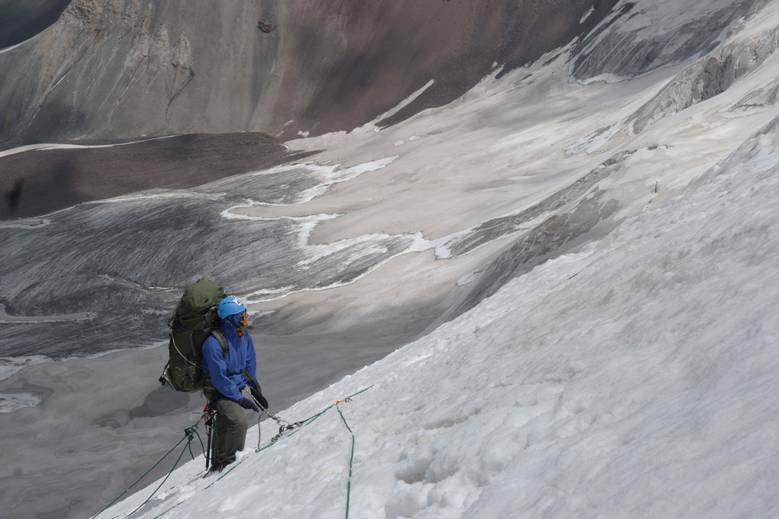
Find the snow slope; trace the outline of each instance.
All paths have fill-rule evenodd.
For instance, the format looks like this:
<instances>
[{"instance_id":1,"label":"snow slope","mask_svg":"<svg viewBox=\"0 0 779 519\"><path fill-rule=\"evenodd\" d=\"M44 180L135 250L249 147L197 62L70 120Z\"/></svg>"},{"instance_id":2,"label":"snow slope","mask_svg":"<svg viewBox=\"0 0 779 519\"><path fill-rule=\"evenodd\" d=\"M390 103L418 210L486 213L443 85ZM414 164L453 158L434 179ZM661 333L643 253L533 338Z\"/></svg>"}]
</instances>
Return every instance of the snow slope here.
<instances>
[{"instance_id":1,"label":"snow slope","mask_svg":"<svg viewBox=\"0 0 779 519\"><path fill-rule=\"evenodd\" d=\"M402 126L377 132L370 127L299 142L356 160L377 160L396 147L401 157L381 171L381 183L397 185L397 194L322 223L325 235L346 239L370 232L404 232L424 221L427 240L454 235L452 228L502 232L513 241L484 271L463 277L477 294L495 293L427 335L278 414L288 421L306 419L347 395L371 388L268 448L255 453L259 430L252 428L238 463L221 475L202 479L203 456L179 468L143 507L159 481L99 515L103 518L339 518L345 516L352 429L356 439L349 517L364 518L771 517L779 516L779 401L776 309L779 302L779 220L775 204L779 196L779 110L772 92L779 64L773 37L779 24L779 2L771 2L760 17L739 21L738 31L689 61L617 84L581 83L561 77L562 59L485 82L453 105L421 114ZM356 193L366 196L367 175L340 184L325 197L286 206L253 206L246 210L246 218L298 218L341 213L336 204L355 205ZM554 231L587 219L591 211L597 215L594 225L570 239L565 231L555 248L507 282L499 270L538 241L558 239ZM501 190L478 191L469 183L493 178ZM264 421L260 440L264 443L276 433L275 423ZM412 162L426 174L402 181ZM396 216L387 231L376 214ZM520 178L509 176L517 163L529 171ZM640 130L630 123L650 112ZM760 59L746 59L761 48ZM717 12L722 2L707 2ZM427 145L415 147L419 134ZM492 268L501 283L490 280Z\"/></svg>"},{"instance_id":2,"label":"snow slope","mask_svg":"<svg viewBox=\"0 0 779 519\"><path fill-rule=\"evenodd\" d=\"M357 438L350 518L639 517L772 517L779 513L779 462L777 353L779 289L779 234L774 202L779 198L776 121L680 195L628 219L607 238L581 252L556 258L517 279L468 314L281 413L290 420L308 417L332 401L370 385L374 388L341 407ZM204 466L201 458L180 469L137 517L152 517L177 504L165 517L343 518L350 438L334 410L298 433L261 452L245 451L235 469L220 480L195 478ZM149 494L146 489L99 517L123 516ZM275 433L270 422L263 422L263 439ZM254 429L247 444L257 442Z\"/></svg>"},{"instance_id":3,"label":"snow slope","mask_svg":"<svg viewBox=\"0 0 779 519\"><path fill-rule=\"evenodd\" d=\"M304 419L349 393L373 387L341 408L356 437L350 518L662 517L773 517L779 515L779 400L776 309L779 305L779 229L775 203L779 196L779 120L774 119L713 168L672 197L652 199L605 238L575 252L551 260L512 282L477 307L428 335L281 413L288 420ZM351 437L334 409L306 427L263 452L244 451L236 467L219 478L200 479L202 457L176 471L158 494L133 517L343 518ZM99 516L124 517L148 496L151 486ZM272 422L261 426L264 440L275 434ZM255 427L246 442L251 446L258 440Z\"/></svg>"}]
</instances>

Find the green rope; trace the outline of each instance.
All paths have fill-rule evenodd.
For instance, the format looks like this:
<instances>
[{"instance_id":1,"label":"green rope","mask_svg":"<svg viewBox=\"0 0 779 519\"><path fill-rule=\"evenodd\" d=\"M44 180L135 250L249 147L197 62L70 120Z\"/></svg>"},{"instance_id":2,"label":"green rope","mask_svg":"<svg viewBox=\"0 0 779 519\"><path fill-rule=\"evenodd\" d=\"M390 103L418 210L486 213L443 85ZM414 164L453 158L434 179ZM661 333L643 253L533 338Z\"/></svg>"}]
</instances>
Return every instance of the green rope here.
<instances>
[{"instance_id":1,"label":"green rope","mask_svg":"<svg viewBox=\"0 0 779 519\"><path fill-rule=\"evenodd\" d=\"M190 440L187 444L187 447L190 454L192 460L196 459L195 458L194 455L192 451L191 445L191 441Z\"/></svg>"},{"instance_id":2,"label":"green rope","mask_svg":"<svg viewBox=\"0 0 779 519\"><path fill-rule=\"evenodd\" d=\"M361 394L366 392L374 387L374 385L371 385L361 390L346 397L348 399L350 399Z\"/></svg>"},{"instance_id":3,"label":"green rope","mask_svg":"<svg viewBox=\"0 0 779 519\"><path fill-rule=\"evenodd\" d=\"M351 436L351 448L347 484L346 510L345 519L349 519L351 485L353 464L355 447L355 435L347 422L340 408L337 404L336 408L344 425L350 434Z\"/></svg>"},{"instance_id":4,"label":"green rope","mask_svg":"<svg viewBox=\"0 0 779 519\"><path fill-rule=\"evenodd\" d=\"M196 435L201 446L202 451L205 455L206 448L204 444L201 436L198 431L196 427L194 429L195 436Z\"/></svg>"},{"instance_id":5,"label":"green rope","mask_svg":"<svg viewBox=\"0 0 779 519\"><path fill-rule=\"evenodd\" d=\"M188 442L184 449L182 449L176 461L173 466L157 487L155 489L142 503L128 514L125 515L125 517L129 517L133 515L149 502L153 497L161 488L168 479L178 465L187 449L191 443L192 438L190 437Z\"/></svg>"},{"instance_id":6,"label":"green rope","mask_svg":"<svg viewBox=\"0 0 779 519\"><path fill-rule=\"evenodd\" d=\"M355 444L355 436L336 402L323 409L319 412L303 420L296 422L297 427L287 434L275 437L264 446L254 452L260 452L267 449L276 444L278 440L290 437L297 433L302 428L312 423L332 409L336 408L344 424L352 437L347 487L346 519L349 517L351 483ZM186 436L175 445L165 456L174 450L185 438L189 440L173 467L158 486L142 504L124 517L129 517L149 502L167 480L178 464L187 448L193 439L193 435L197 434L197 423L184 431ZM242 463L246 456L233 464L202 490L208 489L226 476ZM159 519L185 502L181 501L157 515L153 519ZM349 400L373 388L373 384L344 398L344 400ZM129 488L122 494L127 492ZM159 464L162 460L155 465ZM147 472L151 471L154 467Z\"/></svg>"},{"instance_id":7,"label":"green rope","mask_svg":"<svg viewBox=\"0 0 779 519\"><path fill-rule=\"evenodd\" d=\"M149 469L143 474L121 493L117 496L105 507L96 514L90 517L92 519L99 515L118 501L122 497L133 487L152 471L155 468L177 447L187 438L183 438L175 445L165 454Z\"/></svg>"},{"instance_id":8,"label":"green rope","mask_svg":"<svg viewBox=\"0 0 779 519\"><path fill-rule=\"evenodd\" d=\"M182 455L190 446L193 438L192 435L197 432L197 425L199 422L185 429L185 435L156 462L146 471L117 496L107 505L97 513L91 516L90 519L93 519L118 502L118 500L124 496L136 485L148 475L156 468L180 445L187 440L187 444L182 451ZM170 475L170 471L166 477L166 479ZM181 455L179 455L179 460L180 462ZM116 516L111 519L116 519Z\"/></svg>"}]
</instances>

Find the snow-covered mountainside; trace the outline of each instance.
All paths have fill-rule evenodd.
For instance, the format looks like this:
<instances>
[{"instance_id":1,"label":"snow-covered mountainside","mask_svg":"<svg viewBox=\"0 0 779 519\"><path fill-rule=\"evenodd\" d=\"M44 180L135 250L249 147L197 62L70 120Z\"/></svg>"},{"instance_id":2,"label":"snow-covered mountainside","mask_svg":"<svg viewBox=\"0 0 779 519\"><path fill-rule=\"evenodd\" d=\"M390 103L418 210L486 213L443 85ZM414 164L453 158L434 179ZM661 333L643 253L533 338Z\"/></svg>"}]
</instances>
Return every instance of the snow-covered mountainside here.
<instances>
[{"instance_id":1,"label":"snow-covered mountainside","mask_svg":"<svg viewBox=\"0 0 779 519\"><path fill-rule=\"evenodd\" d=\"M779 143L775 122L762 129L723 162L665 201L654 201L599 242L549 261L512 283L462 317L281 413L288 420L306 419L338 399L369 386L370 390L340 406L356 440L350 518L642 517L773 517L779 513L777 415L779 321L775 316L779 295L777 256L779 241L775 204L779 191L776 160ZM202 480L202 457L177 470L160 492L133 517L338 518L344 516L351 439L335 409L262 452L245 451L232 471ZM123 517L149 495L148 488L99 517ZM275 432L275 424L265 421L261 437L268 440ZM258 440L256 427L247 439L250 446Z\"/></svg>"},{"instance_id":2,"label":"snow-covered mountainside","mask_svg":"<svg viewBox=\"0 0 779 519\"><path fill-rule=\"evenodd\" d=\"M218 476L203 477L202 456L155 483L98 515L102 518L341 518L406 518L625 517L775 517L779 515L779 386L778 371L779 309L779 108L777 102L779 1L701 2L648 1L620 2L587 39L502 77L489 77L451 105L428 110L389 129L369 124L348 133L333 133L289 143L297 149L326 150L295 170L321 180L290 198L269 203L249 200L228 207L221 217L244 223L283 221L296 227L308 259L296 265L304 270L336 257L357 272L325 286L270 286L248 293L256 312L290 319L333 320L344 326L365 316L433 298L446 309L418 339L277 414L290 422L326 413L269 446L278 426L269 419L251 430L240 460ZM290 173L287 165L254 176ZM368 387L349 403L332 403Z\"/></svg>"}]
</instances>

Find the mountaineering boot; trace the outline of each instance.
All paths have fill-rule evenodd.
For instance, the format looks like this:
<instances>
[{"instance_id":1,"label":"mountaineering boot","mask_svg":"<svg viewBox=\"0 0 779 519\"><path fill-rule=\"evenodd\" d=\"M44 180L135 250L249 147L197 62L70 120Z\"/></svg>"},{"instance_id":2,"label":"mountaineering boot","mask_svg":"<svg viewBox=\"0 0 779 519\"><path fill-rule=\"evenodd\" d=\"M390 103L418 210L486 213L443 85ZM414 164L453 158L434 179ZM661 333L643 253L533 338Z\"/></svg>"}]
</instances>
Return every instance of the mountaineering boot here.
<instances>
[{"instance_id":1,"label":"mountaineering boot","mask_svg":"<svg viewBox=\"0 0 779 519\"><path fill-rule=\"evenodd\" d=\"M224 464L211 464L207 472L203 477L207 477L213 474L219 473L224 469L226 465Z\"/></svg>"}]
</instances>

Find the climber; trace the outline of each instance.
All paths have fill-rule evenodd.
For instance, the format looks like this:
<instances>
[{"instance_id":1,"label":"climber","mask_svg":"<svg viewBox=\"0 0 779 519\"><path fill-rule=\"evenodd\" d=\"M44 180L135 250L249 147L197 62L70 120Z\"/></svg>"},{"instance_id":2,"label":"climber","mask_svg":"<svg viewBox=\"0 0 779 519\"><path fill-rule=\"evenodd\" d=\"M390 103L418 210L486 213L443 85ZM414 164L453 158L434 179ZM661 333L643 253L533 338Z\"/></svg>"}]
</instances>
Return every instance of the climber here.
<instances>
[{"instance_id":1,"label":"climber","mask_svg":"<svg viewBox=\"0 0 779 519\"><path fill-rule=\"evenodd\" d=\"M248 317L246 307L234 296L227 296L217 304L217 315L220 320L220 326L202 344L202 368L207 378L204 391L210 407L216 410L211 471L220 471L227 465L236 459L236 452L244 448L247 426L247 419L244 409L257 412L268 409L268 403L262 394L260 386L256 379L256 356L252 339L245 330L248 325ZM226 342L227 348L223 348L221 342Z\"/></svg>"}]
</instances>

